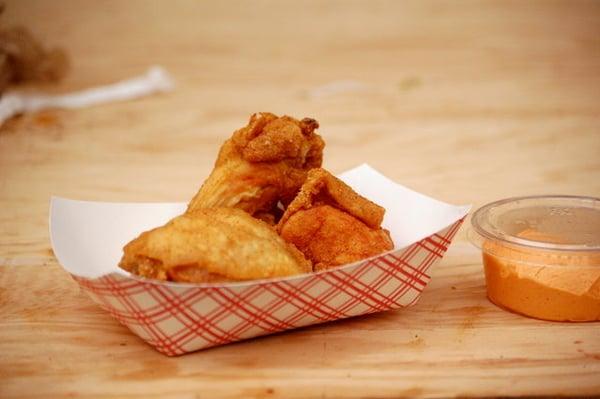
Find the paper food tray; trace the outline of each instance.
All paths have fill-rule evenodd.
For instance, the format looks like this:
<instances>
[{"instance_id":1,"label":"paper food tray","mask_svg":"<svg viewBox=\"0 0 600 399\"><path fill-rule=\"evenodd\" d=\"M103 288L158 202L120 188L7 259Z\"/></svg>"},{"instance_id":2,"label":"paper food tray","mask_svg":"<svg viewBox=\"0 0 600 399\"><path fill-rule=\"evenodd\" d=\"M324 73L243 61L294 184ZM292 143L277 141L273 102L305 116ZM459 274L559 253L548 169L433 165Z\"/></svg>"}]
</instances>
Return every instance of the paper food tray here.
<instances>
[{"instance_id":1,"label":"paper food tray","mask_svg":"<svg viewBox=\"0 0 600 399\"><path fill-rule=\"evenodd\" d=\"M155 281L137 277L118 268L123 246L141 232L163 224L185 210L185 204L171 203L116 203L88 202L52 197L50 213L50 234L54 252L59 262L74 278L91 298L120 322L158 351L171 356L254 337L323 322L414 305L429 281L431 267L442 258L470 208L466 206L452 206L427 197L396 184L367 165L362 165L338 176L359 193L386 208L383 226L389 230L396 246L392 251L332 270L283 278L232 283L208 284L189 284Z\"/></svg>"}]
</instances>

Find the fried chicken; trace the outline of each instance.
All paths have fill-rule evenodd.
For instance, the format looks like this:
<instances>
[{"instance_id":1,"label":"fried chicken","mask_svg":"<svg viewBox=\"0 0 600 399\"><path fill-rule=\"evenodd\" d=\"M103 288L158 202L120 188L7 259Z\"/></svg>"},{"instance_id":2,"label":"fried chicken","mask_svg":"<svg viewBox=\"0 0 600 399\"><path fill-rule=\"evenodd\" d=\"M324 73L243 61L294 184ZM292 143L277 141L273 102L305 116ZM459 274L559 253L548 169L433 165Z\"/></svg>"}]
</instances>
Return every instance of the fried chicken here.
<instances>
[{"instance_id":1,"label":"fried chicken","mask_svg":"<svg viewBox=\"0 0 600 399\"><path fill-rule=\"evenodd\" d=\"M305 182L297 196L289 205L277 226L277 231L286 241L295 245L313 263L315 272L360 260L393 249L394 245L387 230L380 228L385 209L354 192L350 187L323 169L318 168L310 171Z\"/></svg>"},{"instance_id":2,"label":"fried chicken","mask_svg":"<svg viewBox=\"0 0 600 399\"><path fill-rule=\"evenodd\" d=\"M300 121L288 116L279 117L270 113L257 113L252 116L247 126L235 131L231 138L226 141L221 148L213 170L208 178L188 205L188 212L209 207L231 207L241 209L264 220L270 220L275 223L278 203L289 204L305 180L308 170L321 166L324 142L319 135L314 132L318 127L318 122L313 119L305 118Z\"/></svg>"},{"instance_id":3,"label":"fried chicken","mask_svg":"<svg viewBox=\"0 0 600 399\"><path fill-rule=\"evenodd\" d=\"M296 248L279 237L272 227L239 209L231 208L206 208L188 212L171 220L163 226L145 232L124 246L124 254L119 264L121 268L143 277L181 282L202 283L236 281L288 276L312 271L311 263Z\"/></svg>"}]
</instances>

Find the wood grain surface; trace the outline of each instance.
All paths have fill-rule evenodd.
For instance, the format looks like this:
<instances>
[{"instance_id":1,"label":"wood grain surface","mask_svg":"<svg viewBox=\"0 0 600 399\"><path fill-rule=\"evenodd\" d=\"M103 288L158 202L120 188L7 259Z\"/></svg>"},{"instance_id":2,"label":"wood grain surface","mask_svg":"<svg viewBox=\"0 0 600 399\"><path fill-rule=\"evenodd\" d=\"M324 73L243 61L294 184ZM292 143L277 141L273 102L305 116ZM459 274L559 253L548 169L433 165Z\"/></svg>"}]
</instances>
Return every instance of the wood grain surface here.
<instances>
[{"instance_id":1,"label":"wood grain surface","mask_svg":"<svg viewBox=\"0 0 600 399\"><path fill-rule=\"evenodd\" d=\"M170 359L155 352L93 304L57 264L49 245L47 220L50 195L109 201L187 201L210 171L220 144L256 110L316 118L326 143L325 166L335 174L365 161L408 187L450 203L479 205L507 196L554 193L600 196L600 2L381 2L258 2L126 1L7 1L2 26L24 24L47 44L63 46L72 58L72 71L59 85L24 89L60 93L116 81L144 72L150 65L161 64L178 81L175 91L138 100L77 110L52 110L13 118L0 128L0 398L95 397L422 397L524 395L600 395L600 323L566 324L535 321L503 311L487 302L479 255L461 232L436 272L420 303L414 308L321 325Z\"/></svg>"}]
</instances>

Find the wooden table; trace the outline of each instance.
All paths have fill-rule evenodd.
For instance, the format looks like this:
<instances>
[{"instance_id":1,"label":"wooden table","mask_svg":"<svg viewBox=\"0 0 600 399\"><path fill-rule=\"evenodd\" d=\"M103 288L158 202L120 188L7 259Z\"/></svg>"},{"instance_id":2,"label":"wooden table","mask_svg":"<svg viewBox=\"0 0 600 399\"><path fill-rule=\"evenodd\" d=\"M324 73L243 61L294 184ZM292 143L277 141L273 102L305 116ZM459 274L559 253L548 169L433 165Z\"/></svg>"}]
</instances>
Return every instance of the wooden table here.
<instances>
[{"instance_id":1,"label":"wooden table","mask_svg":"<svg viewBox=\"0 0 600 399\"><path fill-rule=\"evenodd\" d=\"M45 91L64 92L115 81L141 73L150 65L160 64L173 74L178 84L176 91L139 100L72 111L56 110L14 118L0 129L0 398L116 397L359 397L541 395L600 395L600 324L565 324L537 321L502 311L487 301L479 254L461 233L437 269L421 301L413 308L336 322L172 358L159 355L93 304L58 265L50 248L47 225L49 195L112 201L187 201L210 171L220 143L252 113L261 110L318 118L326 142L325 167L336 173L366 161L400 183L447 202L481 204L512 195L558 193L600 196L600 2L313 2L218 4L194 2L145 2L8 1L3 24L23 23L48 44L64 46L72 57L73 70L64 82Z\"/></svg>"}]
</instances>

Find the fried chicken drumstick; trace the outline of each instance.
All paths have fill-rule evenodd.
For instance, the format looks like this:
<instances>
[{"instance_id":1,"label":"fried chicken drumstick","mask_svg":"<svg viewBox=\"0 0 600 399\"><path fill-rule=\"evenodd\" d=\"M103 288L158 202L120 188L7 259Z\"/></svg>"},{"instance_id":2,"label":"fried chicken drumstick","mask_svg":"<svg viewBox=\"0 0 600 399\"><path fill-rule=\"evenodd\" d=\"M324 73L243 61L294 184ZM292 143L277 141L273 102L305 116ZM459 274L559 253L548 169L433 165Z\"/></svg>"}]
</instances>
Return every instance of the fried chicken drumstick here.
<instances>
[{"instance_id":1,"label":"fried chicken drumstick","mask_svg":"<svg viewBox=\"0 0 600 399\"><path fill-rule=\"evenodd\" d=\"M312 268L311 263L292 245L287 243L266 223L254 218L244 211L233 208L207 208L186 213L173 219L163 226L144 232L124 247L124 254L119 264L121 268L143 277L181 282L202 283L236 281L280 277L310 272Z\"/></svg>"},{"instance_id":2,"label":"fried chicken drumstick","mask_svg":"<svg viewBox=\"0 0 600 399\"><path fill-rule=\"evenodd\" d=\"M380 228L386 210L354 192L350 187L323 169L318 168L310 171L305 182L297 196L289 205L277 226L277 231L286 241L295 245L314 264L314 270L318 271L353 262L393 249L394 245L387 230Z\"/></svg>"},{"instance_id":3,"label":"fried chicken drumstick","mask_svg":"<svg viewBox=\"0 0 600 399\"><path fill-rule=\"evenodd\" d=\"M280 200L285 206L292 200L304 181L308 170L321 166L324 141L313 131L318 128L318 122L313 119L305 118L300 121L288 116L279 117L270 113L255 113L250 119L248 125L236 131L222 146L211 174L188 205L188 212L209 207L229 207L242 209L252 215L262 218L264 214L272 214Z\"/></svg>"}]
</instances>

